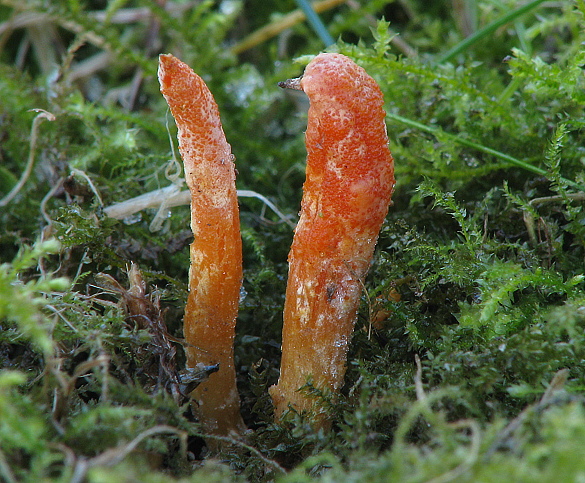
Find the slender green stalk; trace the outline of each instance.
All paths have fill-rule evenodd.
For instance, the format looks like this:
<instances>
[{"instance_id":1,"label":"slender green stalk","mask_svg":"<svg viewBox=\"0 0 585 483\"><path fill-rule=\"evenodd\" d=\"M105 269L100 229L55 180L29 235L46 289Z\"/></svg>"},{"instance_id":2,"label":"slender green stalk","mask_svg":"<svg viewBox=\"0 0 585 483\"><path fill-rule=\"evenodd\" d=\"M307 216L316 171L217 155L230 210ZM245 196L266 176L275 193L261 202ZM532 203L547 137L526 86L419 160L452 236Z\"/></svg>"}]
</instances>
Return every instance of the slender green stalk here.
<instances>
[{"instance_id":1,"label":"slender green stalk","mask_svg":"<svg viewBox=\"0 0 585 483\"><path fill-rule=\"evenodd\" d=\"M332 37L318 15L313 8L310 3L306 0L296 0L296 3L306 16L307 20L325 45L327 47L335 43L334 39Z\"/></svg>"},{"instance_id":2,"label":"slender green stalk","mask_svg":"<svg viewBox=\"0 0 585 483\"><path fill-rule=\"evenodd\" d=\"M481 39L492 33L500 27L533 9L545 1L546 0L533 0L509 12L505 15L496 20L477 31L456 45L437 60L437 63L440 64L448 61Z\"/></svg>"},{"instance_id":3,"label":"slender green stalk","mask_svg":"<svg viewBox=\"0 0 585 483\"><path fill-rule=\"evenodd\" d=\"M42 121L46 119L50 121L54 121L55 117L53 114L41 109L32 109L39 113L34 119L32 125L29 146L29 154L26 166L19 180L9 193L0 200L0 208L10 203L26 183L32 171L35 160L35 152L38 134L38 128Z\"/></svg>"},{"instance_id":4,"label":"slender green stalk","mask_svg":"<svg viewBox=\"0 0 585 483\"><path fill-rule=\"evenodd\" d=\"M388 113L387 117L417 129L431 134L437 137L440 135L448 138L461 145L463 145L494 156L511 164L536 174L549 178L551 173L543 169L509 155L496 150L443 131L437 128L431 127L396 114ZM581 191L585 191L585 187L576 182L565 178L561 178L566 184Z\"/></svg>"}]
</instances>

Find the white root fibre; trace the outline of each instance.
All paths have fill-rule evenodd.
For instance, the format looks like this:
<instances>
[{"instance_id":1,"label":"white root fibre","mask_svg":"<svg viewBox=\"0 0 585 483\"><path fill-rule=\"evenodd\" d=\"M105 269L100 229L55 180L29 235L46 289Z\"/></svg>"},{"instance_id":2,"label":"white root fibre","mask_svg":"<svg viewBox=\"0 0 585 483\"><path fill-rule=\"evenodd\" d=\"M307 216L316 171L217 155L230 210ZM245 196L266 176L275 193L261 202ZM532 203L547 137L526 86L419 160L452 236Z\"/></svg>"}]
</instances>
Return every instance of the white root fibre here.
<instances>
[{"instance_id":1,"label":"white root fibre","mask_svg":"<svg viewBox=\"0 0 585 483\"><path fill-rule=\"evenodd\" d=\"M191 196L189 190L177 191L177 185L173 184L164 188L152 191L131 199L122 202L116 203L104 209L104 213L108 216L117 219L125 219L133 214L148 208L158 208L162 206L166 208L190 204ZM294 223L276 207L272 202L262 195L254 191L248 190L237 190L237 197L250 197L259 199L278 216L281 221L286 223L292 228L296 227Z\"/></svg>"}]
</instances>

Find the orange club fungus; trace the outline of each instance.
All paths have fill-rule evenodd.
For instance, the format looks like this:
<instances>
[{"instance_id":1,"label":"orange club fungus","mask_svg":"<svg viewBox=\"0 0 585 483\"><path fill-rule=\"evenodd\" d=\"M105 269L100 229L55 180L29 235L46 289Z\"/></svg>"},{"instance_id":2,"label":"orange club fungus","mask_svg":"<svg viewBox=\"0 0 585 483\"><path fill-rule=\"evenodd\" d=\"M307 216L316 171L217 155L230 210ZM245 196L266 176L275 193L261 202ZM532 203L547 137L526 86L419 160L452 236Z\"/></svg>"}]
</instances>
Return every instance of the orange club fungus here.
<instances>
[{"instance_id":1,"label":"orange club fungus","mask_svg":"<svg viewBox=\"0 0 585 483\"><path fill-rule=\"evenodd\" d=\"M289 255L289 271L284 312L282 343L282 360L278 384L269 388L278 420L290 409L312 415L317 427L327 427L328 415L317 399L301 389L309 382L318 390L334 396L342 386L348 346L356 320L364 278L370 266L379 232L388 210L395 182L393 159L389 150L383 106L383 95L375 80L346 56L334 53L325 53L317 56L308 64L302 77L281 83L281 87L300 89L306 93L310 102L306 135L307 162L300 216Z\"/></svg>"},{"instance_id":2,"label":"orange club fungus","mask_svg":"<svg viewBox=\"0 0 585 483\"><path fill-rule=\"evenodd\" d=\"M184 333L187 344L187 368L194 368L202 364L209 366L219 363L219 371L213 374L191 393L196 411L204 429L208 434L225 436L241 434L245 429L240 413L240 401L237 389L233 356L233 344L242 278L242 249L233 157L223 131L217 105L205 82L187 65L171 55L160 55L158 75L161 89L178 127L179 150L183 161L186 181L191 194L191 226L194 237L190 250L189 294L184 317ZM210 440L210 446L217 446Z\"/></svg>"}]
</instances>

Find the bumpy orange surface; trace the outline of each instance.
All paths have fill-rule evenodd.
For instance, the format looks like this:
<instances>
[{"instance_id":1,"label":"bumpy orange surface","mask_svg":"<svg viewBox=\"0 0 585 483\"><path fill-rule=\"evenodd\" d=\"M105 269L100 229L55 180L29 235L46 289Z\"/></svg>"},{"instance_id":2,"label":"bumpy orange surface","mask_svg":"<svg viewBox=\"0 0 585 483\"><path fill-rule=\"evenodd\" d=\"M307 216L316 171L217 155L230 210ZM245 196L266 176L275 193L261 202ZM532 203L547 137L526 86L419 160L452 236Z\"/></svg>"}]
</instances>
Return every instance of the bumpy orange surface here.
<instances>
[{"instance_id":1,"label":"bumpy orange surface","mask_svg":"<svg viewBox=\"0 0 585 483\"><path fill-rule=\"evenodd\" d=\"M357 315L363 280L369 268L380 228L387 213L394 185L394 170L384 121L383 96L376 82L360 67L344 55L328 53L319 55L308 65L300 82L300 88L308 95L310 102L306 140L308 155L300 218L289 256L289 272L284 313L281 372L278 384L270 389L278 418L291 406L299 412L308 410L316 412L316 421L326 419L315 401L299 390L311 378L314 386L331 394L339 390L343 382L348 345Z\"/></svg>"},{"instance_id":2,"label":"bumpy orange surface","mask_svg":"<svg viewBox=\"0 0 585 483\"><path fill-rule=\"evenodd\" d=\"M213 374L191 394L204 427L208 432L223 435L242 431L244 427L239 410L239 396L237 391L233 358L233 343L242 276L242 253L234 165L230 146L227 142L221 124L218 108L205 82L185 64L171 55L161 55L158 74L162 92L169 105L178 128L179 148L184 163L185 177L191 193L191 224L194 240L190 248L191 261L188 298L184 319L185 340L189 343L187 365L192 368L198 363L211 364L220 363L219 371Z\"/></svg>"}]
</instances>

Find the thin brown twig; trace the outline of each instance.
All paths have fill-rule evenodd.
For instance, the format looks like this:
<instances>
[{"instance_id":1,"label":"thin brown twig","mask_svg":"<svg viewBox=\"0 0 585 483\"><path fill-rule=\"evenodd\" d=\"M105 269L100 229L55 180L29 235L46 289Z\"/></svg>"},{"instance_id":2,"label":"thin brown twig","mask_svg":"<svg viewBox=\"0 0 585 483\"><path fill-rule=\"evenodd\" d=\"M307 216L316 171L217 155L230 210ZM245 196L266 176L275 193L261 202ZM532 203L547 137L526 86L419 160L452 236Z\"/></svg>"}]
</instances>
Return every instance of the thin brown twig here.
<instances>
[{"instance_id":1,"label":"thin brown twig","mask_svg":"<svg viewBox=\"0 0 585 483\"><path fill-rule=\"evenodd\" d=\"M201 434L200 436L206 439L211 439L223 442L242 447L252 453L265 463L273 468L282 474L286 474L286 470L275 461L270 459L265 456L257 449L247 444L240 440L231 437L208 434Z\"/></svg>"},{"instance_id":2,"label":"thin brown twig","mask_svg":"<svg viewBox=\"0 0 585 483\"><path fill-rule=\"evenodd\" d=\"M84 481L88 470L94 467L105 466L113 466L119 463L131 453L144 439L158 434L169 433L177 435L181 443L181 451L186 457L187 432L178 429L167 425L158 425L142 432L131 441L113 448L108 449L96 456L89 459L82 457L76 459L70 483L80 483Z\"/></svg>"},{"instance_id":3,"label":"thin brown twig","mask_svg":"<svg viewBox=\"0 0 585 483\"><path fill-rule=\"evenodd\" d=\"M499 435L486 452L483 458L488 459L500 448L514 438L514 434L523 424L533 410L541 410L550 404L555 394L565 386L570 370L565 368L558 371L553 377L548 387L539 402L533 405L528 406L501 431Z\"/></svg>"}]
</instances>

